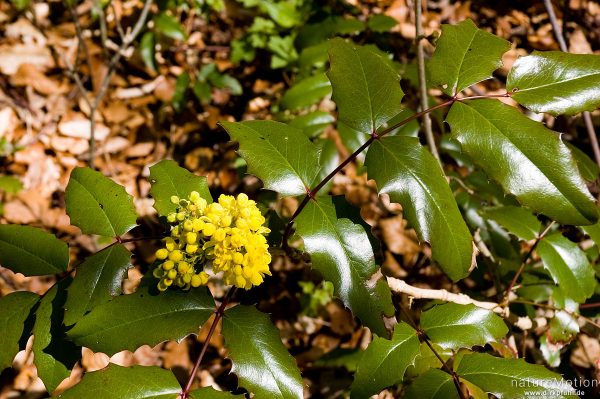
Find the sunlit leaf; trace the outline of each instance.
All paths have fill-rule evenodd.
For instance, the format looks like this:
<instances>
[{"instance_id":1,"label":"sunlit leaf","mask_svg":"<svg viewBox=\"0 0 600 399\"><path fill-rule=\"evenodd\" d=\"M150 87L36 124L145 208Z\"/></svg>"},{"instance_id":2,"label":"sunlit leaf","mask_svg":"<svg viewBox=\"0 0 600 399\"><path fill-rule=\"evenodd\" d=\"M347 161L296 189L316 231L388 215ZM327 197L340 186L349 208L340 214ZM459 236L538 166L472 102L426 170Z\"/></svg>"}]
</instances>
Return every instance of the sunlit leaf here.
<instances>
[{"instance_id":1,"label":"sunlit leaf","mask_svg":"<svg viewBox=\"0 0 600 399\"><path fill-rule=\"evenodd\" d=\"M23 334L29 334L31 331L25 331L25 322L29 315L31 310L40 298L38 295L27 291L17 291L9 294L0 298L0 330L2 333L0 340L0 373L6 368L11 366L15 356L21 348L19 342Z\"/></svg>"}]
</instances>

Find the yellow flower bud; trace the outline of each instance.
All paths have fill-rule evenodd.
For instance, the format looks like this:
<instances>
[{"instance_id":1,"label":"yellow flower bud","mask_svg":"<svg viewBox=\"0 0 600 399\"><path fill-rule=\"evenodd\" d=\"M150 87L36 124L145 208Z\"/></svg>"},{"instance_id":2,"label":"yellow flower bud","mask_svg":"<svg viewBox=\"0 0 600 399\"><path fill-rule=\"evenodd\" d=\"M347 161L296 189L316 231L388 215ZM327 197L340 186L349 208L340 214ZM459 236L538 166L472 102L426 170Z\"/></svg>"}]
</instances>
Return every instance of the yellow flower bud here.
<instances>
[{"instance_id":1,"label":"yellow flower bud","mask_svg":"<svg viewBox=\"0 0 600 399\"><path fill-rule=\"evenodd\" d=\"M177 270L180 273L184 274L188 272L190 268L190 266L187 262L183 261L182 261L178 263Z\"/></svg>"},{"instance_id":2,"label":"yellow flower bud","mask_svg":"<svg viewBox=\"0 0 600 399\"><path fill-rule=\"evenodd\" d=\"M162 268L166 271L168 271L174 268L175 265L173 261L169 260L167 260L162 264Z\"/></svg>"},{"instance_id":3,"label":"yellow flower bud","mask_svg":"<svg viewBox=\"0 0 600 399\"><path fill-rule=\"evenodd\" d=\"M183 257L183 255L181 251L179 250L173 250L169 255L169 259L172 261L176 262L181 261L181 260Z\"/></svg>"},{"instance_id":4,"label":"yellow flower bud","mask_svg":"<svg viewBox=\"0 0 600 399\"><path fill-rule=\"evenodd\" d=\"M191 277L191 286L194 287L198 287L202 285L202 279L199 274L198 276L197 274L192 276Z\"/></svg>"},{"instance_id":5,"label":"yellow flower bud","mask_svg":"<svg viewBox=\"0 0 600 399\"><path fill-rule=\"evenodd\" d=\"M177 196L171 196L170 199L171 203L175 204L179 204L180 200L181 199Z\"/></svg>"},{"instance_id":6,"label":"yellow flower bud","mask_svg":"<svg viewBox=\"0 0 600 399\"><path fill-rule=\"evenodd\" d=\"M169 251L166 248L162 248L156 251L156 257L161 260L162 260L166 259L169 255Z\"/></svg>"},{"instance_id":7,"label":"yellow flower bud","mask_svg":"<svg viewBox=\"0 0 600 399\"><path fill-rule=\"evenodd\" d=\"M193 232L188 232L186 235L186 242L189 244L196 244L198 236L197 233Z\"/></svg>"},{"instance_id":8,"label":"yellow flower bud","mask_svg":"<svg viewBox=\"0 0 600 399\"><path fill-rule=\"evenodd\" d=\"M167 217L167 221L170 223L175 223L177 219L177 214L173 212L174 213L170 213Z\"/></svg>"},{"instance_id":9,"label":"yellow flower bud","mask_svg":"<svg viewBox=\"0 0 600 399\"><path fill-rule=\"evenodd\" d=\"M211 236L215 233L216 229L216 228L213 224L207 223L206 223L203 228L202 232L204 236Z\"/></svg>"},{"instance_id":10,"label":"yellow flower bud","mask_svg":"<svg viewBox=\"0 0 600 399\"><path fill-rule=\"evenodd\" d=\"M199 193L196 191L192 191L190 194L190 198L189 196L190 201L195 202L196 202L201 198Z\"/></svg>"},{"instance_id":11,"label":"yellow flower bud","mask_svg":"<svg viewBox=\"0 0 600 399\"><path fill-rule=\"evenodd\" d=\"M177 271L174 269L172 269L167 272L167 278L173 280L177 277Z\"/></svg>"},{"instance_id":12,"label":"yellow flower bud","mask_svg":"<svg viewBox=\"0 0 600 399\"><path fill-rule=\"evenodd\" d=\"M198 250L198 245L196 244L188 244L185 249L186 253L191 254L193 254L197 252Z\"/></svg>"},{"instance_id":13,"label":"yellow flower bud","mask_svg":"<svg viewBox=\"0 0 600 399\"><path fill-rule=\"evenodd\" d=\"M187 231L192 231L193 227L193 222L190 220L188 219L184 221L183 226L184 230Z\"/></svg>"}]
</instances>

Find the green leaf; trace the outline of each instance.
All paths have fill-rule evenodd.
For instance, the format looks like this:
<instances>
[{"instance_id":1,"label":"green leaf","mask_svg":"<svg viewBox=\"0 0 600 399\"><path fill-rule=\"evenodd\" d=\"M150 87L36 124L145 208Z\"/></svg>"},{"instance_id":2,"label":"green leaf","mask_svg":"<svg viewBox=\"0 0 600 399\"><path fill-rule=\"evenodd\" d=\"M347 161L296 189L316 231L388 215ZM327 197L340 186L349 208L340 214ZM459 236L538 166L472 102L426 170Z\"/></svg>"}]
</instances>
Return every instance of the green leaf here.
<instances>
[{"instance_id":1,"label":"green leaf","mask_svg":"<svg viewBox=\"0 0 600 399\"><path fill-rule=\"evenodd\" d=\"M485 218L490 219L495 221L505 228L511 233L524 240L532 240L536 238L541 228L541 222L528 210L522 207L512 206L501 206L497 207L486 208L481 214Z\"/></svg>"},{"instance_id":2,"label":"green leaf","mask_svg":"<svg viewBox=\"0 0 600 399\"><path fill-rule=\"evenodd\" d=\"M369 148L365 162L369 178L376 181L380 194L389 194L391 200L402 205L405 217L423 240L431 244L433 258L450 278L456 281L467 276L473 260L473 247L471 235L463 219L439 164L431 154L419 144L419 140L411 137L396 136L383 138L374 142Z\"/></svg>"},{"instance_id":3,"label":"green leaf","mask_svg":"<svg viewBox=\"0 0 600 399\"><path fill-rule=\"evenodd\" d=\"M0 265L17 273L21 273L26 276L32 276L56 274L66 271L69 263L69 252L67 244L54 236L54 235L33 227L17 225L0 225Z\"/></svg>"},{"instance_id":4,"label":"green leaf","mask_svg":"<svg viewBox=\"0 0 600 399\"><path fill-rule=\"evenodd\" d=\"M158 367L141 366L123 367L110 363L106 368L97 371L86 373L78 384L58 395L57 398L64 399L79 399L83 398L106 399L174 399L181 391L181 387L172 372Z\"/></svg>"},{"instance_id":5,"label":"green leaf","mask_svg":"<svg viewBox=\"0 0 600 399\"><path fill-rule=\"evenodd\" d=\"M258 398L274 398L287 399L303 397L303 382L295 361L283 345L278 331L265 314L250 306L239 305L233 308L226 310L223 319L222 332L229 355L233 363L232 370L238 377L241 386L253 393Z\"/></svg>"},{"instance_id":6,"label":"green leaf","mask_svg":"<svg viewBox=\"0 0 600 399\"><path fill-rule=\"evenodd\" d=\"M0 192L3 192L12 194L17 193L22 190L23 186L20 180L16 177L7 175L8 176L0 176Z\"/></svg>"},{"instance_id":7,"label":"green leaf","mask_svg":"<svg viewBox=\"0 0 600 399\"><path fill-rule=\"evenodd\" d=\"M184 72L178 76L176 81L175 88L173 96L171 100L173 107L176 113L180 113L184 109L186 102L186 96L187 90L190 85L191 80L189 74L186 72Z\"/></svg>"},{"instance_id":8,"label":"green leaf","mask_svg":"<svg viewBox=\"0 0 600 399\"><path fill-rule=\"evenodd\" d=\"M310 186L315 187L339 165L339 160L340 158L338 150L334 142L327 139L316 141L316 145L320 148L320 155L319 164L322 166L319 172L313 181ZM321 196L325 195L329 195L330 188L333 186L333 179L326 183L324 187L316 194Z\"/></svg>"},{"instance_id":9,"label":"green leaf","mask_svg":"<svg viewBox=\"0 0 600 399\"><path fill-rule=\"evenodd\" d=\"M242 395L234 395L228 392L218 391L211 387L206 387L197 390L191 391L189 397L191 399L223 399L240 398Z\"/></svg>"},{"instance_id":10,"label":"green leaf","mask_svg":"<svg viewBox=\"0 0 600 399\"><path fill-rule=\"evenodd\" d=\"M368 19L367 23L367 27L371 30L375 32L381 33L390 31L392 28L398 24L398 21L392 17L387 15L379 14L377 15L373 15Z\"/></svg>"},{"instance_id":11,"label":"green leaf","mask_svg":"<svg viewBox=\"0 0 600 399\"><path fill-rule=\"evenodd\" d=\"M165 216L176 210L177 206L170 201L171 196L177 196L180 198L188 198L192 191L197 191L208 203L212 203L212 198L208 186L206 177L202 176L198 176L181 167L174 160L163 160L150 167L150 179L151 187L150 193L155 202L154 207L160 215Z\"/></svg>"},{"instance_id":12,"label":"green leaf","mask_svg":"<svg viewBox=\"0 0 600 399\"><path fill-rule=\"evenodd\" d=\"M318 149L300 130L279 122L269 121L249 121L240 123L234 122L220 122L232 139L240 143L240 153L249 165L249 173L256 175L264 184L265 188L275 191L284 196L294 196L306 193L319 170L319 154Z\"/></svg>"},{"instance_id":13,"label":"green leaf","mask_svg":"<svg viewBox=\"0 0 600 399\"><path fill-rule=\"evenodd\" d=\"M32 292L23 291L14 292L0 298L0 331L2 331L0 338L0 373L6 368L11 366L14 358L21 348L19 342L22 336L29 333L25 328L25 323L31 310L38 301L40 297Z\"/></svg>"},{"instance_id":14,"label":"green leaf","mask_svg":"<svg viewBox=\"0 0 600 399\"><path fill-rule=\"evenodd\" d=\"M37 369L38 376L40 377L49 393L53 392L61 382L70 375L70 370L81 357L81 349L66 338L66 329L62 323L66 298L66 288L71 281L70 279L65 279L53 286L43 297L35 314L35 322L33 328L34 339L32 349L34 356L34 363Z\"/></svg>"},{"instance_id":15,"label":"green leaf","mask_svg":"<svg viewBox=\"0 0 600 399\"><path fill-rule=\"evenodd\" d=\"M334 122L335 120L329 112L321 111L316 111L305 115L299 116L293 119L289 124L291 126L302 130L307 137L312 138L319 136L324 130L328 126Z\"/></svg>"},{"instance_id":16,"label":"green leaf","mask_svg":"<svg viewBox=\"0 0 600 399\"><path fill-rule=\"evenodd\" d=\"M330 60L330 68L327 74L333 87L333 97L338 109L338 121L342 122L352 129L368 134L375 132L390 119L401 111L400 104L404 94L400 86L398 73L391 67L387 61L369 49L352 44L338 38L332 40L329 52Z\"/></svg>"},{"instance_id":17,"label":"green leaf","mask_svg":"<svg viewBox=\"0 0 600 399\"><path fill-rule=\"evenodd\" d=\"M585 111L592 111L600 106L600 55L572 54L556 51L549 51L545 52L535 51L530 55L517 59L507 77L507 90L514 92L512 98L520 104L536 112L546 112L554 115L565 114L570 115Z\"/></svg>"},{"instance_id":18,"label":"green leaf","mask_svg":"<svg viewBox=\"0 0 600 399\"><path fill-rule=\"evenodd\" d=\"M593 294L596 283L594 271L585 254L575 243L569 240L560 233L553 233L545 237L539 242L536 250L553 279L567 296L580 303L582 303Z\"/></svg>"},{"instance_id":19,"label":"green leaf","mask_svg":"<svg viewBox=\"0 0 600 399\"><path fill-rule=\"evenodd\" d=\"M366 398L378 393L385 388L401 382L407 367L413 363L419 352L419 341L416 331L404 322L395 326L394 333L391 340L375 337L364 353L359 363L351 389L351 398Z\"/></svg>"},{"instance_id":20,"label":"green leaf","mask_svg":"<svg viewBox=\"0 0 600 399\"><path fill-rule=\"evenodd\" d=\"M363 227L346 219L337 219L335 208L330 196L324 196L310 202L296 219L297 233L302 237L306 251L311 255L312 267L316 269L323 275L324 279L332 282L334 286L334 294L367 326L375 333L381 336L389 336L382 319L383 314L390 317L393 313L393 306L391 300L391 293L387 284L382 278L375 283L369 281L379 269L375 263L373 251Z\"/></svg>"},{"instance_id":21,"label":"green leaf","mask_svg":"<svg viewBox=\"0 0 600 399\"><path fill-rule=\"evenodd\" d=\"M456 349L477 345L482 346L492 341L497 341L508 333L508 328L502 319L491 311L477 307L471 304L467 305L461 305L453 303L446 303L434 307L422 313L420 322L421 326L430 339L442 347Z\"/></svg>"},{"instance_id":22,"label":"green leaf","mask_svg":"<svg viewBox=\"0 0 600 399\"><path fill-rule=\"evenodd\" d=\"M21 11L25 9L29 6L31 0L10 0L10 2L14 5L17 10Z\"/></svg>"},{"instance_id":23,"label":"green leaf","mask_svg":"<svg viewBox=\"0 0 600 399\"><path fill-rule=\"evenodd\" d=\"M557 374L550 371L540 365L527 364L523 359L504 359L481 353L471 353L463 357L456 371L460 377L470 382L501 399L525 399L532 398L535 392L537 398L546 396L559 399L566 398L578 399L573 388Z\"/></svg>"},{"instance_id":24,"label":"green leaf","mask_svg":"<svg viewBox=\"0 0 600 399\"><path fill-rule=\"evenodd\" d=\"M106 248L87 258L82 264L77 267L77 274L69 288L65 309L64 323L68 326L75 323L88 311L111 300L122 293L122 283L127 275L127 269L131 267L130 259L132 254L122 245L117 245Z\"/></svg>"},{"instance_id":25,"label":"green leaf","mask_svg":"<svg viewBox=\"0 0 600 399\"><path fill-rule=\"evenodd\" d=\"M292 110L296 110L316 104L324 97L330 95L332 91L331 84L325 73L319 73L319 74L306 78L297 82L288 90L285 93L281 100L281 107Z\"/></svg>"},{"instance_id":26,"label":"green leaf","mask_svg":"<svg viewBox=\"0 0 600 399\"><path fill-rule=\"evenodd\" d=\"M72 224L80 228L84 234L95 234L113 237L122 235L136 226L137 215L133 203L132 196L127 193L124 188L102 174L89 168L78 167L73 170L65 192L66 210Z\"/></svg>"},{"instance_id":27,"label":"green leaf","mask_svg":"<svg viewBox=\"0 0 600 399\"><path fill-rule=\"evenodd\" d=\"M492 34L477 28L473 21L468 19L456 25L442 25L442 34L436 44L436 50L427 65L428 76L432 85L438 85L442 87L444 93L448 95L455 95L471 85L490 78L494 70L498 69L502 64L501 58L504 53L510 49L510 43Z\"/></svg>"},{"instance_id":28,"label":"green leaf","mask_svg":"<svg viewBox=\"0 0 600 399\"><path fill-rule=\"evenodd\" d=\"M580 330L577 318L572 315L579 313L579 304L572 299L565 296L563 291L561 288L555 287L553 291L552 299L554 307L565 310L556 310L552 319L549 324L549 329L544 338L547 338L546 344L555 343L567 343L576 337ZM558 359L560 362L560 351L558 351Z\"/></svg>"},{"instance_id":29,"label":"green leaf","mask_svg":"<svg viewBox=\"0 0 600 399\"><path fill-rule=\"evenodd\" d=\"M155 50L156 38L154 32L148 30L142 37L140 41L140 53L143 60L147 67L154 71L158 70L157 69L155 59Z\"/></svg>"},{"instance_id":30,"label":"green leaf","mask_svg":"<svg viewBox=\"0 0 600 399\"><path fill-rule=\"evenodd\" d=\"M168 290L157 295L146 286L132 294L120 296L105 304L98 306L81 318L68 334L71 339L78 344L111 356L115 353L124 350L132 351L145 344L152 346L167 340L180 340L188 335L197 333L199 328L210 316L214 311L214 301L206 288L196 289L186 292Z\"/></svg>"},{"instance_id":31,"label":"green leaf","mask_svg":"<svg viewBox=\"0 0 600 399\"><path fill-rule=\"evenodd\" d=\"M451 375L439 369L430 369L418 376L409 387L404 398L407 399L460 399Z\"/></svg>"},{"instance_id":32,"label":"green leaf","mask_svg":"<svg viewBox=\"0 0 600 399\"><path fill-rule=\"evenodd\" d=\"M594 199L590 194L570 152L559 136L539 123L528 118L516 109L495 100L477 100L466 102L455 102L451 108L447 118L452 130L453 135L461 144L463 150L491 177L500 183L505 191L515 195L522 204L563 224L586 225L594 223L598 218L598 210Z\"/></svg>"},{"instance_id":33,"label":"green leaf","mask_svg":"<svg viewBox=\"0 0 600 399\"><path fill-rule=\"evenodd\" d=\"M600 173L600 168L597 163L588 156L588 155L578 148L570 143L566 143L572 153L579 168L579 170L583 178L590 182L594 181L599 177Z\"/></svg>"},{"instance_id":34,"label":"green leaf","mask_svg":"<svg viewBox=\"0 0 600 399\"><path fill-rule=\"evenodd\" d=\"M581 229L593 240L596 245L596 246L600 247L600 223L596 224L582 227Z\"/></svg>"},{"instance_id":35,"label":"green leaf","mask_svg":"<svg viewBox=\"0 0 600 399\"><path fill-rule=\"evenodd\" d=\"M166 36L172 39L177 40L185 40L186 36L185 32L181 24L178 19L172 16L165 13L162 13L154 18L154 22L156 30Z\"/></svg>"}]
</instances>

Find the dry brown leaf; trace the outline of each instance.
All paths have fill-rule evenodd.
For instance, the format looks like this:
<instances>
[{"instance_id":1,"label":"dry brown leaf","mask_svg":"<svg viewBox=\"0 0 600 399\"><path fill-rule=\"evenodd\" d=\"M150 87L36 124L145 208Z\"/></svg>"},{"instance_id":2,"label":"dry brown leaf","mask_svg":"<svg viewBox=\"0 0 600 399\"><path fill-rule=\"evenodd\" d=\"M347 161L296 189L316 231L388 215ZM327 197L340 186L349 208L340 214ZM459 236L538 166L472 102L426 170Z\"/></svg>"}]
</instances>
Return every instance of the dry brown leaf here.
<instances>
[{"instance_id":1,"label":"dry brown leaf","mask_svg":"<svg viewBox=\"0 0 600 399\"><path fill-rule=\"evenodd\" d=\"M22 63L19 67L16 72L11 78L11 82L16 86L27 86L31 87L41 94L49 95L54 94L60 94L66 92L60 83L48 77L38 69L35 65L28 63Z\"/></svg>"}]
</instances>

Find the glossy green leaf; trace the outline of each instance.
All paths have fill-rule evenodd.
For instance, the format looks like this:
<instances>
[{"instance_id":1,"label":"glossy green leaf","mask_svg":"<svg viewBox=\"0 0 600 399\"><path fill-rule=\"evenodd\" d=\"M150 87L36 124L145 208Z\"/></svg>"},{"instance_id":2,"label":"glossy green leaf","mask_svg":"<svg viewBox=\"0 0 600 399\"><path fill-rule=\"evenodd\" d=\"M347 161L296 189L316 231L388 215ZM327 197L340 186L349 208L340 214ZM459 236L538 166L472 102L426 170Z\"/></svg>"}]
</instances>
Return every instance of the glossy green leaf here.
<instances>
[{"instance_id":1,"label":"glossy green leaf","mask_svg":"<svg viewBox=\"0 0 600 399\"><path fill-rule=\"evenodd\" d=\"M518 110L495 100L475 100L467 102L457 102L452 106L447 118L452 130L453 135L461 144L463 150L491 177L500 183L505 191L515 195L522 204L563 224L586 225L593 223L598 219L598 210L594 199L590 194L570 152L558 135L546 128L542 124L529 119Z\"/></svg>"},{"instance_id":2,"label":"glossy green leaf","mask_svg":"<svg viewBox=\"0 0 600 399\"><path fill-rule=\"evenodd\" d=\"M68 289L68 294L65 306L65 314L64 323L68 326L75 323L88 311L111 300L122 293L122 282L127 276L127 269L131 267L130 259L132 254L122 245L116 245L102 250L90 256L81 264L77 268L76 275Z\"/></svg>"},{"instance_id":3,"label":"glossy green leaf","mask_svg":"<svg viewBox=\"0 0 600 399\"><path fill-rule=\"evenodd\" d=\"M208 186L206 177L196 175L181 167L174 160L163 160L150 167L150 179L151 186L150 194L154 199L154 207L160 215L167 215L176 210L177 206L171 202L171 196L177 196L180 198L188 198L192 191L197 191L209 204L213 201Z\"/></svg>"},{"instance_id":4,"label":"glossy green leaf","mask_svg":"<svg viewBox=\"0 0 600 399\"><path fill-rule=\"evenodd\" d=\"M330 95L332 90L330 82L324 72L296 82L284 95L281 101L281 106L287 109L295 110L313 105L317 103L326 96Z\"/></svg>"},{"instance_id":5,"label":"glossy green leaf","mask_svg":"<svg viewBox=\"0 0 600 399\"><path fill-rule=\"evenodd\" d=\"M408 389L404 398L407 399L460 399L452 377L450 374L438 369L430 369L418 376L412 383Z\"/></svg>"},{"instance_id":6,"label":"glossy green leaf","mask_svg":"<svg viewBox=\"0 0 600 399\"><path fill-rule=\"evenodd\" d=\"M414 364L408 367L405 374L407 378L412 379L426 372L427 370L435 368L440 368L443 366L438 357L425 342L421 342L419 351L419 355L415 358ZM431 343L434 349L437 353L445 362L455 355L452 350L442 348L435 343Z\"/></svg>"},{"instance_id":7,"label":"glossy green leaf","mask_svg":"<svg viewBox=\"0 0 600 399\"><path fill-rule=\"evenodd\" d=\"M471 305L461 305L453 303L446 303L434 307L422 313L420 322L421 326L430 339L442 347L456 349L478 345L484 347L486 343L497 341L508 333L508 329L503 320L492 311Z\"/></svg>"},{"instance_id":8,"label":"glossy green leaf","mask_svg":"<svg viewBox=\"0 0 600 399\"><path fill-rule=\"evenodd\" d=\"M65 192L66 210L72 224L80 228L84 234L95 234L113 237L122 235L136 226L137 215L133 203L132 196L127 193L123 187L100 173L89 168L78 167L73 170Z\"/></svg>"},{"instance_id":9,"label":"glossy green leaf","mask_svg":"<svg viewBox=\"0 0 600 399\"><path fill-rule=\"evenodd\" d=\"M295 361L282 343L278 330L273 325L267 315L250 306L239 305L225 311L223 319L222 333L225 340L225 345L229 353L228 357L233 361L232 372L238 376L240 385L250 391L258 398L289 399L301 399L303 395L303 382Z\"/></svg>"},{"instance_id":10,"label":"glossy green leaf","mask_svg":"<svg viewBox=\"0 0 600 399\"><path fill-rule=\"evenodd\" d=\"M383 279L378 279L376 283L369 281L379 269L375 263L373 251L363 227L346 219L337 219L335 208L330 196L324 196L315 201L312 199L296 219L297 233L302 237L306 251L311 255L312 266L322 274L325 280L331 281L334 286L334 295L342 300L345 305L367 326L375 333L381 336L389 336L382 319L382 315L393 316L393 306L391 300L391 293L387 284Z\"/></svg>"},{"instance_id":11,"label":"glossy green leaf","mask_svg":"<svg viewBox=\"0 0 600 399\"><path fill-rule=\"evenodd\" d=\"M180 340L188 335L197 333L200 327L211 315L214 311L214 301L206 288L193 289L189 292L183 292L170 290L157 294L147 287L142 287L132 294L120 296L109 302L95 308L89 313L82 317L68 333L69 337L78 344L111 356L115 353L124 350L132 351L145 344L152 346L167 340Z\"/></svg>"},{"instance_id":12,"label":"glossy green leaf","mask_svg":"<svg viewBox=\"0 0 600 399\"><path fill-rule=\"evenodd\" d=\"M338 109L338 121L344 123L351 129L368 134L375 132L390 119L401 111L400 104L404 94L400 86L398 73L390 66L388 62L368 48L358 46L338 38L332 40L329 52L330 58L330 68L327 74L333 87L333 97Z\"/></svg>"},{"instance_id":13,"label":"glossy green leaf","mask_svg":"<svg viewBox=\"0 0 600 399\"><path fill-rule=\"evenodd\" d=\"M553 317L550 322L548 331L545 336L547 339L546 344L558 343L567 343L576 337L580 330L577 318L572 315L579 313L579 304L574 300L566 296L561 288L555 287L553 291L552 298L553 305L559 309L565 309L563 310L556 310ZM560 360L560 350L557 358Z\"/></svg>"},{"instance_id":14,"label":"glossy green leaf","mask_svg":"<svg viewBox=\"0 0 600 399\"><path fill-rule=\"evenodd\" d=\"M583 178L588 181L591 182L595 181L600 175L600 168L597 163L593 160L588 155L578 148L570 143L566 143L572 153L579 168L579 170Z\"/></svg>"},{"instance_id":15,"label":"glossy green leaf","mask_svg":"<svg viewBox=\"0 0 600 399\"><path fill-rule=\"evenodd\" d=\"M600 223L596 223L596 224L588 226L583 226L582 229L594 242L596 246L600 247Z\"/></svg>"},{"instance_id":16,"label":"glossy green leaf","mask_svg":"<svg viewBox=\"0 0 600 399\"><path fill-rule=\"evenodd\" d=\"M177 40L184 40L186 37L183 27L177 18L165 13L161 13L154 18L155 29L162 34L172 39Z\"/></svg>"},{"instance_id":17,"label":"glossy green leaf","mask_svg":"<svg viewBox=\"0 0 600 399\"><path fill-rule=\"evenodd\" d=\"M21 273L26 276L33 276L55 274L66 271L69 261L69 252L67 244L54 236L54 235L33 227L17 225L0 225L0 266L7 268L17 273Z\"/></svg>"},{"instance_id":18,"label":"glossy green leaf","mask_svg":"<svg viewBox=\"0 0 600 399\"><path fill-rule=\"evenodd\" d=\"M338 150L335 144L332 140L324 139L315 142L320 151L320 155L319 164L322 166L319 172L309 187L315 187L338 166L340 162L340 158ZM329 195L330 188L333 186L333 179L326 183L324 187L316 194L321 196L325 195Z\"/></svg>"},{"instance_id":19,"label":"glossy green leaf","mask_svg":"<svg viewBox=\"0 0 600 399\"><path fill-rule=\"evenodd\" d=\"M481 353L466 354L462 359L456 371L460 377L470 382L501 399L525 399L547 395L559 399L573 399L578 398L570 385L557 374L552 372L540 365L529 364L521 359L504 359Z\"/></svg>"},{"instance_id":20,"label":"glossy green leaf","mask_svg":"<svg viewBox=\"0 0 600 399\"><path fill-rule=\"evenodd\" d=\"M0 373L6 368L11 366L14 358L21 348L19 342L23 334L26 333L24 324L31 310L41 297L31 292L25 291L14 292L0 298L0 331L3 331L0 335Z\"/></svg>"},{"instance_id":21,"label":"glossy green leaf","mask_svg":"<svg viewBox=\"0 0 600 399\"><path fill-rule=\"evenodd\" d=\"M279 122L269 121L249 121L240 123L234 122L220 122L233 140L239 141L240 147L239 152L247 162L249 167L248 172L255 175L263 181L265 188L278 192L284 196L292 196L305 194L319 171L319 154L318 149L300 130Z\"/></svg>"},{"instance_id":22,"label":"glossy green leaf","mask_svg":"<svg viewBox=\"0 0 600 399\"><path fill-rule=\"evenodd\" d=\"M296 117L289 124L289 125L302 130L307 137L312 138L319 136L324 131L326 127L333 123L335 120L329 112L321 111L316 111L308 114Z\"/></svg>"},{"instance_id":23,"label":"glossy green leaf","mask_svg":"<svg viewBox=\"0 0 600 399\"><path fill-rule=\"evenodd\" d=\"M366 398L378 393L385 388L401 382L407 367L413 363L419 352L419 341L416 331L404 322L395 326L394 333L391 340L375 337L364 353L358 365L351 388L351 398Z\"/></svg>"},{"instance_id":24,"label":"glossy green leaf","mask_svg":"<svg viewBox=\"0 0 600 399\"><path fill-rule=\"evenodd\" d=\"M71 281L67 278L53 286L43 297L35 314L35 322L33 328L34 339L32 349L34 356L34 364L40 377L49 393L53 392L61 382L70 375L70 371L81 356L81 349L66 338L66 329L62 323L66 298L66 288Z\"/></svg>"},{"instance_id":25,"label":"glossy green leaf","mask_svg":"<svg viewBox=\"0 0 600 399\"><path fill-rule=\"evenodd\" d=\"M509 42L483 30L478 29L472 20L468 19L456 25L442 25L442 33L436 44L436 50L427 65L428 76L431 84L441 86L444 93L450 95L454 95L474 84L491 77L494 70L498 69L502 64L501 58L504 53L510 49Z\"/></svg>"},{"instance_id":26,"label":"glossy green leaf","mask_svg":"<svg viewBox=\"0 0 600 399\"><path fill-rule=\"evenodd\" d=\"M524 240L532 240L536 238L541 228L541 222L528 210L522 207L512 206L501 206L499 207L487 208L481 213L484 218L490 219L495 221L505 228L511 233Z\"/></svg>"},{"instance_id":27,"label":"glossy green leaf","mask_svg":"<svg viewBox=\"0 0 600 399\"><path fill-rule=\"evenodd\" d=\"M65 399L81 399L85 398L104 399L175 399L181 391L181 387L172 372L158 367L141 366L123 367L110 363L106 368L93 372L85 373L81 381L76 385L59 394L56 398Z\"/></svg>"},{"instance_id":28,"label":"glossy green leaf","mask_svg":"<svg viewBox=\"0 0 600 399\"><path fill-rule=\"evenodd\" d=\"M374 142L369 148L365 162L369 179L374 179L381 194L389 194L391 200L402 205L404 214L411 227L415 228L421 239L430 243L432 250L432 257L455 282L468 275L473 260L473 247L471 235L459 211L451 190L437 161L419 142L417 138L396 136L383 138Z\"/></svg>"},{"instance_id":29,"label":"glossy green leaf","mask_svg":"<svg viewBox=\"0 0 600 399\"><path fill-rule=\"evenodd\" d=\"M507 90L514 92L512 98L520 104L536 112L546 112L554 115L565 114L570 115L585 111L592 111L600 106L600 56L584 54L571 54L558 51L549 51L545 52L535 51L530 55L517 59L507 77Z\"/></svg>"},{"instance_id":30,"label":"glossy green leaf","mask_svg":"<svg viewBox=\"0 0 600 399\"><path fill-rule=\"evenodd\" d=\"M585 254L576 244L559 233L553 233L545 237L539 242L536 250L553 279L567 296L580 303L582 303L593 294L596 282L594 271Z\"/></svg>"},{"instance_id":31,"label":"glossy green leaf","mask_svg":"<svg viewBox=\"0 0 600 399\"><path fill-rule=\"evenodd\" d=\"M142 59L148 68L154 71L156 71L155 51L156 39L154 32L148 30L142 37L140 41L140 52Z\"/></svg>"},{"instance_id":32,"label":"glossy green leaf","mask_svg":"<svg viewBox=\"0 0 600 399\"><path fill-rule=\"evenodd\" d=\"M211 387L206 387L197 390L191 391L189 395L189 399L223 399L242 398L242 395L234 395L228 392L221 391L217 391L217 390Z\"/></svg>"}]
</instances>

